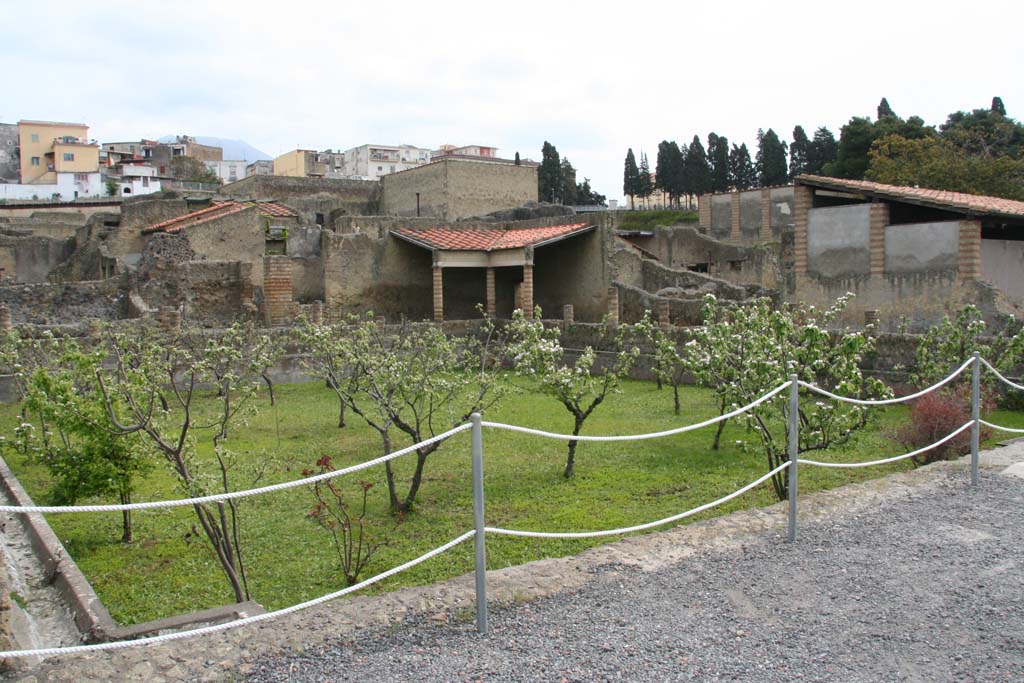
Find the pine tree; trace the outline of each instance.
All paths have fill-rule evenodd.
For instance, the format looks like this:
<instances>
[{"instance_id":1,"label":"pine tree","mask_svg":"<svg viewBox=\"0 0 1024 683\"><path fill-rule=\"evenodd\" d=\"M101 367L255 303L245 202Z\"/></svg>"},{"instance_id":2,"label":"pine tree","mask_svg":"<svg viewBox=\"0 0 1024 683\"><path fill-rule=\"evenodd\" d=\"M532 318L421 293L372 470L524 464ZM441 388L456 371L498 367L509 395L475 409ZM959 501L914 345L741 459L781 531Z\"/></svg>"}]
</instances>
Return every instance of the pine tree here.
<instances>
[{"instance_id":1,"label":"pine tree","mask_svg":"<svg viewBox=\"0 0 1024 683\"><path fill-rule=\"evenodd\" d=\"M896 117L895 113L890 106L886 98L883 96L877 108L877 119L881 120L886 117Z\"/></svg>"},{"instance_id":2,"label":"pine tree","mask_svg":"<svg viewBox=\"0 0 1024 683\"><path fill-rule=\"evenodd\" d=\"M786 143L781 141L770 127L767 132L758 130L758 150L756 158L756 166L758 174L758 182L763 187L786 184L788 182L787 151Z\"/></svg>"},{"instance_id":3,"label":"pine tree","mask_svg":"<svg viewBox=\"0 0 1024 683\"><path fill-rule=\"evenodd\" d=\"M730 154L730 169L733 181L733 186L738 190L744 190L752 188L756 182L756 173L747 147L744 143L739 146L733 145Z\"/></svg>"},{"instance_id":4,"label":"pine tree","mask_svg":"<svg viewBox=\"0 0 1024 683\"><path fill-rule=\"evenodd\" d=\"M711 185L711 173L706 152L699 137L695 135L687 151L684 163L686 182L686 194L692 196L699 196L709 192Z\"/></svg>"},{"instance_id":5,"label":"pine tree","mask_svg":"<svg viewBox=\"0 0 1024 683\"><path fill-rule=\"evenodd\" d=\"M793 131L793 140L789 148L790 157L789 172L790 179L807 172L808 162L808 155L810 151L810 142L802 126L796 125Z\"/></svg>"},{"instance_id":6,"label":"pine tree","mask_svg":"<svg viewBox=\"0 0 1024 683\"><path fill-rule=\"evenodd\" d=\"M635 198L639 191L640 177L634 154L631 148L629 148L626 154L623 182L623 193L630 198L631 208L635 208Z\"/></svg>"},{"instance_id":7,"label":"pine tree","mask_svg":"<svg viewBox=\"0 0 1024 683\"><path fill-rule=\"evenodd\" d=\"M577 194L576 171L566 156L561 162L560 175L561 186L559 194L560 196L560 203L567 206L575 206L577 202Z\"/></svg>"},{"instance_id":8,"label":"pine tree","mask_svg":"<svg viewBox=\"0 0 1024 683\"><path fill-rule=\"evenodd\" d=\"M732 185L729 151L729 143L727 137L719 136L713 132L709 133L707 153L711 175L710 192L727 192Z\"/></svg>"},{"instance_id":9,"label":"pine tree","mask_svg":"<svg viewBox=\"0 0 1024 683\"><path fill-rule=\"evenodd\" d=\"M521 165L520 155L518 151L516 151L514 159L514 165L518 166Z\"/></svg>"},{"instance_id":10,"label":"pine tree","mask_svg":"<svg viewBox=\"0 0 1024 683\"><path fill-rule=\"evenodd\" d=\"M639 168L639 188L638 195L644 199L645 205L647 204L647 200L652 194L655 188L652 179L646 154L641 152L641 162Z\"/></svg>"},{"instance_id":11,"label":"pine tree","mask_svg":"<svg viewBox=\"0 0 1024 683\"><path fill-rule=\"evenodd\" d=\"M538 171L538 195L540 200L549 203L558 203L562 186L561 179L561 162L556 148L545 140L542 150L542 161Z\"/></svg>"},{"instance_id":12,"label":"pine tree","mask_svg":"<svg viewBox=\"0 0 1024 683\"><path fill-rule=\"evenodd\" d=\"M815 131L813 139L808 146L806 162L804 173L820 175L824 173L826 165L835 162L837 151L837 143L831 131L825 127L821 127Z\"/></svg>"}]
</instances>

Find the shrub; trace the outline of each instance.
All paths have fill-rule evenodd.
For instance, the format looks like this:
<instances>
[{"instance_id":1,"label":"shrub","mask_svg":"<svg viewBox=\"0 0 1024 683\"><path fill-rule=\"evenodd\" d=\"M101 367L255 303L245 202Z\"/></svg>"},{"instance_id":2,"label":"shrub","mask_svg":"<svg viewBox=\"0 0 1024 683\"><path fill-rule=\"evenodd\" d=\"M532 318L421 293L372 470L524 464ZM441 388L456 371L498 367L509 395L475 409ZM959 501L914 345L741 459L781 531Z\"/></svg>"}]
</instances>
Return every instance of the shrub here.
<instances>
[{"instance_id":1,"label":"shrub","mask_svg":"<svg viewBox=\"0 0 1024 683\"><path fill-rule=\"evenodd\" d=\"M962 388L956 391L934 391L916 400L910 408L909 422L896 430L895 438L906 447L912 450L926 446L939 440L957 429L971 419L970 393ZM971 444L971 430L967 429L943 444L910 458L917 467L942 460L952 459L968 452ZM982 439L987 438L989 432L983 426Z\"/></svg>"}]
</instances>

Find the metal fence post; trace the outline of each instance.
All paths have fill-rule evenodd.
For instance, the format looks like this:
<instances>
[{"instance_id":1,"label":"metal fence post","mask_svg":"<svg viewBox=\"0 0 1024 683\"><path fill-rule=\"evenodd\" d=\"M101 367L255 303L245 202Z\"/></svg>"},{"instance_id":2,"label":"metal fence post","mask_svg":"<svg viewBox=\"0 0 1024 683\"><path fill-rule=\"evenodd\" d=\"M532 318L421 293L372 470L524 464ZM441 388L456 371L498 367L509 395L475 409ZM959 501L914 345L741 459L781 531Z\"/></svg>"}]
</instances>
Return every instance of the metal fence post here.
<instances>
[{"instance_id":1,"label":"metal fence post","mask_svg":"<svg viewBox=\"0 0 1024 683\"><path fill-rule=\"evenodd\" d=\"M795 542L797 533L797 524L798 464L799 392L798 375L790 374L789 411L788 450L789 459L788 478L789 526L788 542Z\"/></svg>"},{"instance_id":2,"label":"metal fence post","mask_svg":"<svg viewBox=\"0 0 1024 683\"><path fill-rule=\"evenodd\" d=\"M979 458L980 436L980 377L981 361L980 352L975 351L974 356L974 361L972 365L972 403L971 454L971 480L972 486L977 486L979 479Z\"/></svg>"},{"instance_id":3,"label":"metal fence post","mask_svg":"<svg viewBox=\"0 0 1024 683\"><path fill-rule=\"evenodd\" d=\"M478 632L483 635L487 635L488 629L486 578L486 555L484 509L483 464L483 449L481 415L474 412L471 416L472 428L472 471L474 526L475 530L474 542L475 546L475 576L477 619Z\"/></svg>"}]
</instances>

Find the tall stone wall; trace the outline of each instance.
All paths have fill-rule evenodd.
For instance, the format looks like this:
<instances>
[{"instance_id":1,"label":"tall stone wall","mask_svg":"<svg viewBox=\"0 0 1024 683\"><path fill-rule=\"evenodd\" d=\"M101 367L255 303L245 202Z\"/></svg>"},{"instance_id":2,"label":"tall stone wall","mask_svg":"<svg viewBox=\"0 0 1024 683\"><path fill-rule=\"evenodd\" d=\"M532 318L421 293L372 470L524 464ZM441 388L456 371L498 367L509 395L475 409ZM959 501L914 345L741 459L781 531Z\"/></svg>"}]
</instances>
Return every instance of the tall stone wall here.
<instances>
[{"instance_id":1,"label":"tall stone wall","mask_svg":"<svg viewBox=\"0 0 1024 683\"><path fill-rule=\"evenodd\" d=\"M122 317L126 299L121 277L101 281L66 283L43 283L0 286L0 303L9 310L13 324L49 324L78 323L89 319L112 320Z\"/></svg>"},{"instance_id":2,"label":"tall stone wall","mask_svg":"<svg viewBox=\"0 0 1024 683\"><path fill-rule=\"evenodd\" d=\"M70 256L74 248L74 239L54 239L38 236L17 237L0 234L0 277L5 281L13 281L19 283L37 283L46 282L49 274Z\"/></svg>"},{"instance_id":3,"label":"tall stone wall","mask_svg":"<svg viewBox=\"0 0 1024 683\"><path fill-rule=\"evenodd\" d=\"M607 310L607 288L612 283L607 257L607 229L600 225L596 230L546 246L534 249L534 300L548 315L557 314L565 304L573 304L576 319L586 322L599 322Z\"/></svg>"},{"instance_id":4,"label":"tall stone wall","mask_svg":"<svg viewBox=\"0 0 1024 683\"><path fill-rule=\"evenodd\" d=\"M215 220L185 227L182 231L186 236L197 259L228 261L239 261L252 264L251 279L254 286L263 285L263 259L266 247L266 238L258 207L250 206L243 210Z\"/></svg>"},{"instance_id":5,"label":"tall stone wall","mask_svg":"<svg viewBox=\"0 0 1024 683\"><path fill-rule=\"evenodd\" d=\"M119 227L116 239L112 240L109 248L112 255L119 256L143 253L147 237L140 232L147 227L189 213L189 207L184 199L176 198L140 199L125 202L122 206Z\"/></svg>"},{"instance_id":6,"label":"tall stone wall","mask_svg":"<svg viewBox=\"0 0 1024 683\"><path fill-rule=\"evenodd\" d=\"M528 202L537 202L537 167L446 159L441 161L382 177L383 192L382 207L384 213L403 216L417 216L417 192L419 195L419 215L436 217L446 221L453 221L518 207Z\"/></svg>"}]
</instances>

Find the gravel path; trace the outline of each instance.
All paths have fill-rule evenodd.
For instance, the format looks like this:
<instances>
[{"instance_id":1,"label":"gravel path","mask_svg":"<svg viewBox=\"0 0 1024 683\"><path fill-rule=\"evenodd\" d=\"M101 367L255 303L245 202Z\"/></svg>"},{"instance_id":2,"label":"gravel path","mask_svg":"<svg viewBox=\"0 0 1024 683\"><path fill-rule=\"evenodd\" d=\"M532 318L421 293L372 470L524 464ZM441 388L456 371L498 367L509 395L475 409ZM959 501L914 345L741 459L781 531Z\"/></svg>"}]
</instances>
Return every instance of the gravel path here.
<instances>
[{"instance_id":1,"label":"gravel path","mask_svg":"<svg viewBox=\"0 0 1024 683\"><path fill-rule=\"evenodd\" d=\"M755 534L729 546L700 551L682 563L655 571L611 563L592 569L592 578L582 587L531 603L491 611L491 636L479 638L471 622L441 624L419 616L386 630L377 629L295 654L266 657L252 661L248 681L786 681L973 681L1017 683L1024 680L1024 480L984 470L978 490L967 487L965 471L947 468L928 484L871 508L802 524L797 544L779 543L777 532Z\"/></svg>"}]
</instances>

